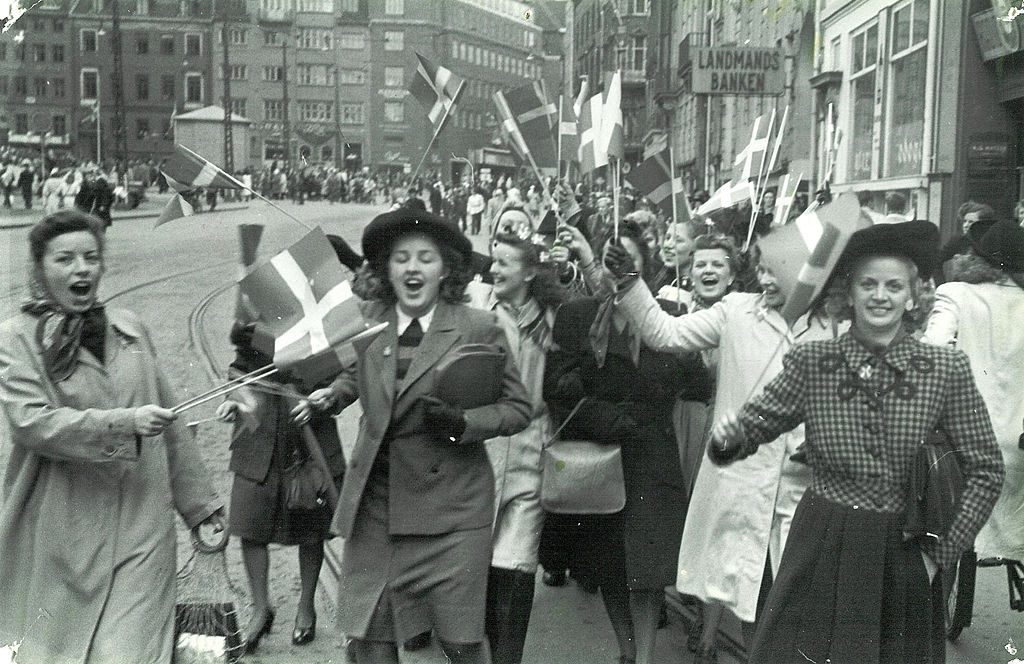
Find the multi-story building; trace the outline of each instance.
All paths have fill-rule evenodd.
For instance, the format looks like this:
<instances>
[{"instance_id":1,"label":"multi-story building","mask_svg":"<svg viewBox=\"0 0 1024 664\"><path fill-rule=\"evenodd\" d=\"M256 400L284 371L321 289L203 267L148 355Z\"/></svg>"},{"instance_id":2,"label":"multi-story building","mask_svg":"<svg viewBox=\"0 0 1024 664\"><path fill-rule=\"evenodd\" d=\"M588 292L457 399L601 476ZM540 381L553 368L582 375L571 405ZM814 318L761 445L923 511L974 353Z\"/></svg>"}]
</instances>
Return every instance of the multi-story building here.
<instances>
[{"instance_id":1,"label":"multi-story building","mask_svg":"<svg viewBox=\"0 0 1024 664\"><path fill-rule=\"evenodd\" d=\"M587 76L592 94L602 89L615 70L622 71L622 107L625 161L638 163L643 157L643 141L647 133L647 63L649 19L651 11L651 0L574 0L573 12L573 68L575 77Z\"/></svg>"},{"instance_id":2,"label":"multi-story building","mask_svg":"<svg viewBox=\"0 0 1024 664\"><path fill-rule=\"evenodd\" d=\"M253 121L247 165L254 166L286 159L285 142L290 143L289 161L293 163L325 163L357 168L362 165L368 140L369 57L370 53L367 24L367 0L247 0L245 13L229 20L228 63L232 112ZM223 105L224 41L219 33L214 46L215 103Z\"/></svg>"},{"instance_id":3,"label":"multi-story building","mask_svg":"<svg viewBox=\"0 0 1024 664\"><path fill-rule=\"evenodd\" d=\"M651 128L644 140L649 151L671 144L678 172L690 190L713 189L731 178L733 158L748 142L753 121L759 115L769 116L774 109L778 123L788 105L788 127L768 186L772 186L781 173L804 174L804 192L813 176L811 169L811 77L813 73L814 3L809 0L786 3L727 3L709 0L679 3L672 0L653 0L650 26L653 46L650 54L651 88L648 113ZM692 47L754 47L777 49L783 72L783 86L762 92L737 91L729 94L694 94Z\"/></svg>"},{"instance_id":4,"label":"multi-story building","mask_svg":"<svg viewBox=\"0 0 1024 664\"><path fill-rule=\"evenodd\" d=\"M40 138L45 137L47 145L54 149L65 149L70 146L73 134L73 101L76 95L69 65L72 56L68 47L70 28L67 18L69 0L46 0L21 18L15 29L10 30L0 41L0 142L5 138L11 146L40 148Z\"/></svg>"}]
</instances>

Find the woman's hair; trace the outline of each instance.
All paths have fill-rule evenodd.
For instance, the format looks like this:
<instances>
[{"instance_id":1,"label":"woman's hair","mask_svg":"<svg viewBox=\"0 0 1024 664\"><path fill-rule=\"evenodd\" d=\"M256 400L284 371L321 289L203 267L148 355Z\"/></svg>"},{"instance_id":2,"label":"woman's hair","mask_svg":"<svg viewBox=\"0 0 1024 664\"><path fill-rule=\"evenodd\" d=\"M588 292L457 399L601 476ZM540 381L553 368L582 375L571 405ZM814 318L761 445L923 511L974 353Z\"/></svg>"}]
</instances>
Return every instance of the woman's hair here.
<instances>
[{"instance_id":1,"label":"woman's hair","mask_svg":"<svg viewBox=\"0 0 1024 664\"><path fill-rule=\"evenodd\" d=\"M838 321L853 320L853 308L848 302L853 276L868 259L879 257L875 255L868 255L858 259L846 270L834 277L829 284L823 300L823 306L825 314ZM901 256L893 256L909 267L911 298L914 303L914 308L903 313L904 323L911 329L915 329L924 323L931 308L931 303L925 295L927 289L919 274L917 265L909 259Z\"/></svg>"},{"instance_id":2,"label":"woman's hair","mask_svg":"<svg viewBox=\"0 0 1024 664\"><path fill-rule=\"evenodd\" d=\"M629 238L636 246L643 260L644 265L640 277L650 286L655 275L657 270L648 247L642 238L642 230L639 225L632 221L623 219L619 224L619 238ZM613 238L609 237L609 241Z\"/></svg>"},{"instance_id":3,"label":"woman's hair","mask_svg":"<svg viewBox=\"0 0 1024 664\"><path fill-rule=\"evenodd\" d=\"M423 234L438 246L442 262L448 273L441 281L439 298L449 303L457 304L466 301L465 290L473 277L470 261L464 256L446 243L440 242L431 236ZM360 289L365 295L366 299L376 300L389 304L397 303L397 296L389 279L388 264L397 237L387 252L380 252L369 264L369 275L358 275L357 281L361 282Z\"/></svg>"},{"instance_id":4,"label":"woman's hair","mask_svg":"<svg viewBox=\"0 0 1024 664\"><path fill-rule=\"evenodd\" d=\"M738 259L739 251L731 237L722 234L703 234L695 237L692 250L694 253L700 250L704 250L719 249L725 252L731 269L734 274L738 271Z\"/></svg>"},{"instance_id":5,"label":"woman's hair","mask_svg":"<svg viewBox=\"0 0 1024 664\"><path fill-rule=\"evenodd\" d=\"M48 245L53 238L68 233L84 231L89 232L95 237L101 256L104 248L104 226L102 221L91 215L76 209L68 209L56 212L46 216L34 225L29 234L29 242L31 258L35 264L41 263L44 254Z\"/></svg>"},{"instance_id":6,"label":"woman's hair","mask_svg":"<svg viewBox=\"0 0 1024 664\"><path fill-rule=\"evenodd\" d=\"M525 266L535 269L535 276L529 286L529 295L535 299L543 308L556 308L568 300L568 293L560 281L557 268L553 263L542 261L541 256L542 248L528 239L524 240L515 235L500 233L495 238L495 242L509 246L518 250Z\"/></svg>"},{"instance_id":7,"label":"woman's hair","mask_svg":"<svg viewBox=\"0 0 1024 664\"><path fill-rule=\"evenodd\" d=\"M1007 276L1006 272L991 264L971 250L967 253L954 256L949 265L948 281L956 281L974 284L999 282Z\"/></svg>"}]
</instances>

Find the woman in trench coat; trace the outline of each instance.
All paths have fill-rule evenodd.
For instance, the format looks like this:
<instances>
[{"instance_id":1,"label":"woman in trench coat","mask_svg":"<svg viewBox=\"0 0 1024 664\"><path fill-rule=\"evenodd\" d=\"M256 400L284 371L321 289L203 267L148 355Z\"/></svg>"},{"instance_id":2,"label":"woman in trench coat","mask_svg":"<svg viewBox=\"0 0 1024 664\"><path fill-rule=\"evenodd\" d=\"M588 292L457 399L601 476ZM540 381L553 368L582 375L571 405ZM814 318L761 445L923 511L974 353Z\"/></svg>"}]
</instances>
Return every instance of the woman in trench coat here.
<instances>
[{"instance_id":1,"label":"woman in trench coat","mask_svg":"<svg viewBox=\"0 0 1024 664\"><path fill-rule=\"evenodd\" d=\"M157 363L150 336L136 314L99 305L95 300L103 266L103 234L101 221L72 209L44 217L29 234L33 264L32 295L19 314L0 325L0 412L3 422L3 447L9 447L0 523L0 644L18 644L18 663L121 662L170 663L173 650L176 557L175 512L192 528L207 520L221 526L220 507L196 445L168 408L176 401Z\"/></svg>"}]
</instances>

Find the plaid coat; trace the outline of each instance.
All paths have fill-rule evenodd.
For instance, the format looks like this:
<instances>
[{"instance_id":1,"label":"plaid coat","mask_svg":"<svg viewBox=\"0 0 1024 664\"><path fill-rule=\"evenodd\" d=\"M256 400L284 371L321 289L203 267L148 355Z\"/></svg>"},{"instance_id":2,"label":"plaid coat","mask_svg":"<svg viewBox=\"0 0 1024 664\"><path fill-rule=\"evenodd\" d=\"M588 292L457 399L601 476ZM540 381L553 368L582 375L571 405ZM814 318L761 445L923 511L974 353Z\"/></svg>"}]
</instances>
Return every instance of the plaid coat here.
<instances>
[{"instance_id":1,"label":"plaid coat","mask_svg":"<svg viewBox=\"0 0 1024 664\"><path fill-rule=\"evenodd\" d=\"M759 446L804 422L808 459L814 473L810 490L841 504L873 511L900 513L906 510L910 471L920 442L936 427L946 432L959 451L966 480L959 510L946 537L922 547L944 568L952 565L971 543L991 512L1003 482L1004 468L986 407L972 377L967 357L960 351L923 344L906 335L878 355L847 334L835 340L813 342L793 348L784 359L784 371L765 387L762 393L743 407L738 415L746 436L741 457L754 453Z\"/></svg>"}]
</instances>

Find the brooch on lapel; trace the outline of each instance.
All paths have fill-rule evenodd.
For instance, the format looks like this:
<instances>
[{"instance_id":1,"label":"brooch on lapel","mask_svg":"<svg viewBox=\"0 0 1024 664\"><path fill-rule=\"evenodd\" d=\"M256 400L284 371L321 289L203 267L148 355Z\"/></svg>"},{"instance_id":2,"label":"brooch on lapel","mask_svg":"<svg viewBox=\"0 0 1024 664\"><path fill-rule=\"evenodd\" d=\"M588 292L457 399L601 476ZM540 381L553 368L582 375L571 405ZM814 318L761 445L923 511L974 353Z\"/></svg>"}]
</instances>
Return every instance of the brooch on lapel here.
<instances>
[{"instance_id":1,"label":"brooch on lapel","mask_svg":"<svg viewBox=\"0 0 1024 664\"><path fill-rule=\"evenodd\" d=\"M385 357L390 357L392 353L392 350L390 346L388 346L383 349L382 354Z\"/></svg>"},{"instance_id":2,"label":"brooch on lapel","mask_svg":"<svg viewBox=\"0 0 1024 664\"><path fill-rule=\"evenodd\" d=\"M870 380L873 376L874 372L874 368L872 364L866 362L860 366L857 371L858 376L862 381L866 381Z\"/></svg>"}]
</instances>

